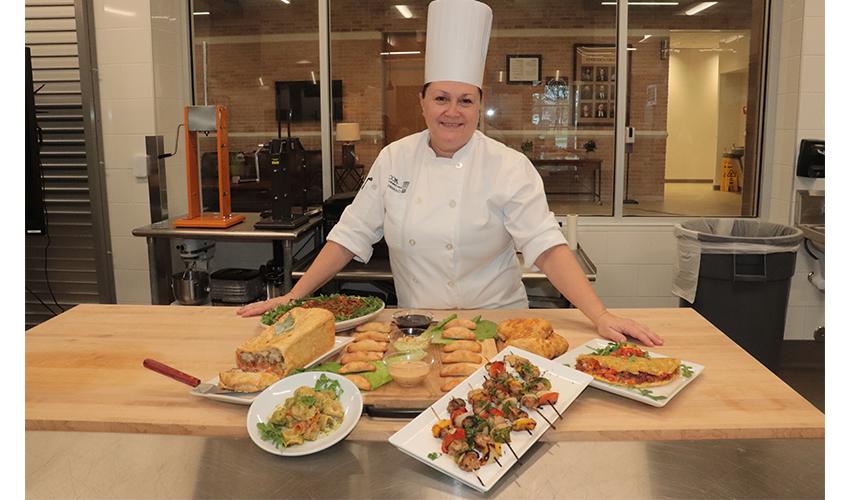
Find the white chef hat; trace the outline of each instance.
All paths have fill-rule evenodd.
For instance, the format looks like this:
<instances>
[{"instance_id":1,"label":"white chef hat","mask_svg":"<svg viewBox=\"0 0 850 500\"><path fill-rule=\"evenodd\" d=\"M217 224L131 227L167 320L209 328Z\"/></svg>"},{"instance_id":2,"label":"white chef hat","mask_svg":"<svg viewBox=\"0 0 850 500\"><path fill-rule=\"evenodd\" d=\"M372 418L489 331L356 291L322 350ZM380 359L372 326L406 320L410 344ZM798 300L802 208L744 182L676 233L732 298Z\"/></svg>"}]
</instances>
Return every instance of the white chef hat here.
<instances>
[{"instance_id":1,"label":"white chef hat","mask_svg":"<svg viewBox=\"0 0 850 500\"><path fill-rule=\"evenodd\" d=\"M435 0L429 4L428 12L425 63L425 83L436 81L454 81L472 84L481 89L492 20L492 11L489 6L475 0Z\"/></svg>"}]
</instances>

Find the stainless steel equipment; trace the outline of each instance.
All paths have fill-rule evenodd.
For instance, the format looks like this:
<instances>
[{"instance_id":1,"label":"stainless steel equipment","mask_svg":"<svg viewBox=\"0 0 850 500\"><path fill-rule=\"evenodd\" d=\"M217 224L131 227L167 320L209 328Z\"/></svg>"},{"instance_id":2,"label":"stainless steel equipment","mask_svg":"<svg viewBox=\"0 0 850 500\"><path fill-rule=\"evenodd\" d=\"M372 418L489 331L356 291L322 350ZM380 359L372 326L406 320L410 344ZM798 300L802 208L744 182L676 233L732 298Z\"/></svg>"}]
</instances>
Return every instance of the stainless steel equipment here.
<instances>
[{"instance_id":1,"label":"stainless steel equipment","mask_svg":"<svg viewBox=\"0 0 850 500\"><path fill-rule=\"evenodd\" d=\"M207 303L210 292L210 276L208 272L209 260L214 256L215 243L207 240L178 240L176 247L180 257L184 262L186 266L184 271L172 274L170 283L173 296L177 302L183 305L197 305Z\"/></svg>"},{"instance_id":2,"label":"stainless steel equipment","mask_svg":"<svg viewBox=\"0 0 850 500\"><path fill-rule=\"evenodd\" d=\"M204 304L207 300L209 296L210 286L210 278L207 272L187 268L186 271L173 274L171 280L171 287L174 298L182 305L197 305Z\"/></svg>"}]
</instances>

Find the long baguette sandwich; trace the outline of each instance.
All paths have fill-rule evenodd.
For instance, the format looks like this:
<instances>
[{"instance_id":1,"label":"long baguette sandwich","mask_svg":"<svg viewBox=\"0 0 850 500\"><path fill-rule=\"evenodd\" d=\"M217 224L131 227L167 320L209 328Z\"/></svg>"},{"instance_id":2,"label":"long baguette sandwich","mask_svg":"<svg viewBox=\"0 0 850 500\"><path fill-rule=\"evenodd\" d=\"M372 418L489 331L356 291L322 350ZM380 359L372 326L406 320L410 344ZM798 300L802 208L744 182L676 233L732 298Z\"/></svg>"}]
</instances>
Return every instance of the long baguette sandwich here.
<instances>
[{"instance_id":1,"label":"long baguette sandwich","mask_svg":"<svg viewBox=\"0 0 850 500\"><path fill-rule=\"evenodd\" d=\"M576 369L589 374L596 379L607 383L638 388L656 386L668 384L678 377L679 372L680 360L673 358L654 358L635 356L626 357L613 355L579 355L576 360Z\"/></svg>"},{"instance_id":2,"label":"long baguette sandwich","mask_svg":"<svg viewBox=\"0 0 850 500\"><path fill-rule=\"evenodd\" d=\"M220 386L225 389L247 392L259 391L289 374L292 370L303 368L310 362L333 347L335 338L334 316L331 312L318 308L304 308L296 307L280 317L276 323L266 328L261 334L246 341L236 349L236 360L237 368L220 373Z\"/></svg>"}]
</instances>

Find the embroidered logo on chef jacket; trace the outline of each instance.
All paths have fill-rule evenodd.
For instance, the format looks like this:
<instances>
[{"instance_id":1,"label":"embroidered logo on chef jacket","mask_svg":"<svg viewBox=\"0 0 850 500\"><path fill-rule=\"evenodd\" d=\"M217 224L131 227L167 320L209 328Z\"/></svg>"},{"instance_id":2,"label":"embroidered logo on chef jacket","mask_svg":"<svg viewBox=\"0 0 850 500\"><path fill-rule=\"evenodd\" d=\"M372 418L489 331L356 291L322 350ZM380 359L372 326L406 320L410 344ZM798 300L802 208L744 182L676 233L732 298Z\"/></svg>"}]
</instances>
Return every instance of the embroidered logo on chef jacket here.
<instances>
[{"instance_id":1,"label":"embroidered logo on chef jacket","mask_svg":"<svg viewBox=\"0 0 850 500\"><path fill-rule=\"evenodd\" d=\"M388 183L388 187L394 191L402 194L406 193L406 191L410 184L410 181L404 181L400 184L399 181L395 176L391 175L390 174Z\"/></svg>"}]
</instances>

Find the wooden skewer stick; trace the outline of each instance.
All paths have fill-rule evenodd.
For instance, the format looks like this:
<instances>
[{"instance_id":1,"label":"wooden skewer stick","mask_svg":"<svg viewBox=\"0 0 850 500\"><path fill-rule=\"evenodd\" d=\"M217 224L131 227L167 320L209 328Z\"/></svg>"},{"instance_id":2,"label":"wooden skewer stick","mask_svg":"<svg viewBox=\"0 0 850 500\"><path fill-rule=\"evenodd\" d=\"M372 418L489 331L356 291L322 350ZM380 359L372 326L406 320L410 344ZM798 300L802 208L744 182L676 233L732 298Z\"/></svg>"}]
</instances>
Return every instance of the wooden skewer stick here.
<instances>
[{"instance_id":1,"label":"wooden skewer stick","mask_svg":"<svg viewBox=\"0 0 850 500\"><path fill-rule=\"evenodd\" d=\"M429 408L434 414L438 421L440 420L439 416L434 409L433 406L429 407Z\"/></svg>"},{"instance_id":2,"label":"wooden skewer stick","mask_svg":"<svg viewBox=\"0 0 850 500\"><path fill-rule=\"evenodd\" d=\"M476 472L476 477L481 484L482 486L486 487L486 486L479 476L478 475Z\"/></svg>"},{"instance_id":3,"label":"wooden skewer stick","mask_svg":"<svg viewBox=\"0 0 850 500\"><path fill-rule=\"evenodd\" d=\"M511 446L509 442L505 442L505 443L515 457L518 463L519 463L519 458Z\"/></svg>"},{"instance_id":4,"label":"wooden skewer stick","mask_svg":"<svg viewBox=\"0 0 850 500\"><path fill-rule=\"evenodd\" d=\"M549 421L541 411L537 408L535 408L535 410L553 429L557 429L556 428L551 421Z\"/></svg>"},{"instance_id":5,"label":"wooden skewer stick","mask_svg":"<svg viewBox=\"0 0 850 500\"><path fill-rule=\"evenodd\" d=\"M549 402L548 404L551 406L557 415L559 419L563 419L562 414L558 412L557 408L555 407L553 403Z\"/></svg>"}]
</instances>

